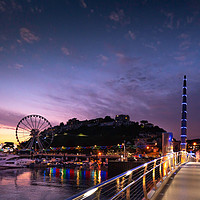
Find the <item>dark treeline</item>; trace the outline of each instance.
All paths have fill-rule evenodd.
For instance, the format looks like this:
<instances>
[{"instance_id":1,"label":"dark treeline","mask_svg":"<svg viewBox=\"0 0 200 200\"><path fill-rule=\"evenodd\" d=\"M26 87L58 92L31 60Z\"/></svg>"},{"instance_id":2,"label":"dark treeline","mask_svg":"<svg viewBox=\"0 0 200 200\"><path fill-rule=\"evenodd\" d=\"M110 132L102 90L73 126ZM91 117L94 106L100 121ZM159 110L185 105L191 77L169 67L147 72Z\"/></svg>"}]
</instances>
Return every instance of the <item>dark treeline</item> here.
<instances>
[{"instance_id":1,"label":"dark treeline","mask_svg":"<svg viewBox=\"0 0 200 200\"><path fill-rule=\"evenodd\" d=\"M134 141L138 138L145 137L147 134L151 136L152 134L152 140L156 138L157 137L161 137L161 133L166 131L165 130L157 126L147 127L146 128L144 124L140 124L137 122L133 122L128 125L112 126L103 126L97 125L90 127L86 126L88 125L83 125L78 128L74 129L68 130L63 127L63 124L61 124L55 128L54 127L54 132L55 134L53 142L51 146L57 147L62 146L80 146L101 145L113 145L120 144L124 142L124 140L130 144L134 144Z\"/></svg>"}]
</instances>

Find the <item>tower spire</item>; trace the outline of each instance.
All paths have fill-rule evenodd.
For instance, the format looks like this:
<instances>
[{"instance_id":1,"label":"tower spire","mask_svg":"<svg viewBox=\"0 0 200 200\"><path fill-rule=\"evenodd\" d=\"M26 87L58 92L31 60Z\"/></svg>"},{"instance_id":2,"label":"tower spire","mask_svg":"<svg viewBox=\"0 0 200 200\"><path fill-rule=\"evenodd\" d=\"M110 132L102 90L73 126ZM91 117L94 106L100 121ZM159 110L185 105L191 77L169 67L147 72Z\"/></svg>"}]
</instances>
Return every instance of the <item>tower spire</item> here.
<instances>
[{"instance_id":1,"label":"tower spire","mask_svg":"<svg viewBox=\"0 0 200 200\"><path fill-rule=\"evenodd\" d=\"M187 138L187 92L186 94L187 89L186 80L187 82L186 75L184 75L183 83L183 87L182 102L182 111L181 126L181 149L182 151L186 151L187 143L186 144Z\"/></svg>"}]
</instances>

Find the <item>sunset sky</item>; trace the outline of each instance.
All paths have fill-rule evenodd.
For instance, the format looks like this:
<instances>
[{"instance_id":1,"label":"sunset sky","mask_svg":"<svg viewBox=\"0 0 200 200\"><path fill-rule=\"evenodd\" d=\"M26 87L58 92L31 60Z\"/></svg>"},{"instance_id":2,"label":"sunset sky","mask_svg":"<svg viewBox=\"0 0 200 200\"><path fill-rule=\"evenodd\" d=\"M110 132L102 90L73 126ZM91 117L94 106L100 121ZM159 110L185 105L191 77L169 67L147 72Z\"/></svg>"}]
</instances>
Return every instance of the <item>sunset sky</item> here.
<instances>
[{"instance_id":1,"label":"sunset sky","mask_svg":"<svg viewBox=\"0 0 200 200\"><path fill-rule=\"evenodd\" d=\"M200 14L200 1L196 0L187 1L181 0L96 0L0 0L0 142L15 141L15 129L18 122L25 116L31 114L39 114L48 119L53 126L62 122L66 123L71 118L77 118L81 120L102 117L109 115L114 118L116 114L128 114L132 121L146 120L165 129L169 132L173 132L176 139L180 139L180 131L182 87L183 76L187 74L188 82L188 138L200 138L199 130L200 114Z\"/></svg>"}]
</instances>

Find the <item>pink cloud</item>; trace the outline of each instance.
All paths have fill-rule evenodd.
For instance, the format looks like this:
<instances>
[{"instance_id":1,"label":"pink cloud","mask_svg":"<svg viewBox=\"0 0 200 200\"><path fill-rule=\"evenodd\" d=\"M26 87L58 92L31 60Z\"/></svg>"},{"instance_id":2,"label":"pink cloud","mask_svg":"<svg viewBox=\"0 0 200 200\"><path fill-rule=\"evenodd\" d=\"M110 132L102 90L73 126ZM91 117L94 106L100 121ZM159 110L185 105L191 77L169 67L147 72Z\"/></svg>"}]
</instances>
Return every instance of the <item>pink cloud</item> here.
<instances>
[{"instance_id":1,"label":"pink cloud","mask_svg":"<svg viewBox=\"0 0 200 200\"><path fill-rule=\"evenodd\" d=\"M87 5L84 0L80 0L81 5L83 8L87 8Z\"/></svg>"},{"instance_id":2,"label":"pink cloud","mask_svg":"<svg viewBox=\"0 0 200 200\"><path fill-rule=\"evenodd\" d=\"M124 18L125 14L124 16L124 11L122 9L116 12L113 11L113 13L112 11L109 17L110 19L116 22L122 21L121 20Z\"/></svg>"},{"instance_id":3,"label":"pink cloud","mask_svg":"<svg viewBox=\"0 0 200 200\"><path fill-rule=\"evenodd\" d=\"M135 40L135 34L131 31L130 30L128 31L129 37L133 40Z\"/></svg>"},{"instance_id":4,"label":"pink cloud","mask_svg":"<svg viewBox=\"0 0 200 200\"><path fill-rule=\"evenodd\" d=\"M185 61L186 57L184 56L178 56L173 58L176 60L179 61Z\"/></svg>"},{"instance_id":5,"label":"pink cloud","mask_svg":"<svg viewBox=\"0 0 200 200\"><path fill-rule=\"evenodd\" d=\"M70 54L70 52L68 48L64 47L62 47L61 50L63 53L64 54L67 56L71 55Z\"/></svg>"},{"instance_id":6,"label":"pink cloud","mask_svg":"<svg viewBox=\"0 0 200 200\"><path fill-rule=\"evenodd\" d=\"M39 41L39 37L33 34L29 29L25 28L21 28L20 31L20 35L22 39L28 43L32 43L36 41Z\"/></svg>"}]
</instances>

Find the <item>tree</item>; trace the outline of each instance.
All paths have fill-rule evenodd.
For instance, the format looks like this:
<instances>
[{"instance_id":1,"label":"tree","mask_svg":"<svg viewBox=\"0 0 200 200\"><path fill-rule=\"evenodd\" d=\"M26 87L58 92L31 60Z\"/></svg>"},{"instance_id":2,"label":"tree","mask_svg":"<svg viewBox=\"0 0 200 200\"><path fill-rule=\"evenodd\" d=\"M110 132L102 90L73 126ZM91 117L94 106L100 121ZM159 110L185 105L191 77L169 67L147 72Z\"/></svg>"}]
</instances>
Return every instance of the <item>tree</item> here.
<instances>
[{"instance_id":1,"label":"tree","mask_svg":"<svg viewBox=\"0 0 200 200\"><path fill-rule=\"evenodd\" d=\"M107 122L111 122L115 120L113 119L109 116L105 116L104 121Z\"/></svg>"},{"instance_id":2,"label":"tree","mask_svg":"<svg viewBox=\"0 0 200 200\"><path fill-rule=\"evenodd\" d=\"M61 127L65 125L64 124L62 121L60 124Z\"/></svg>"}]
</instances>

